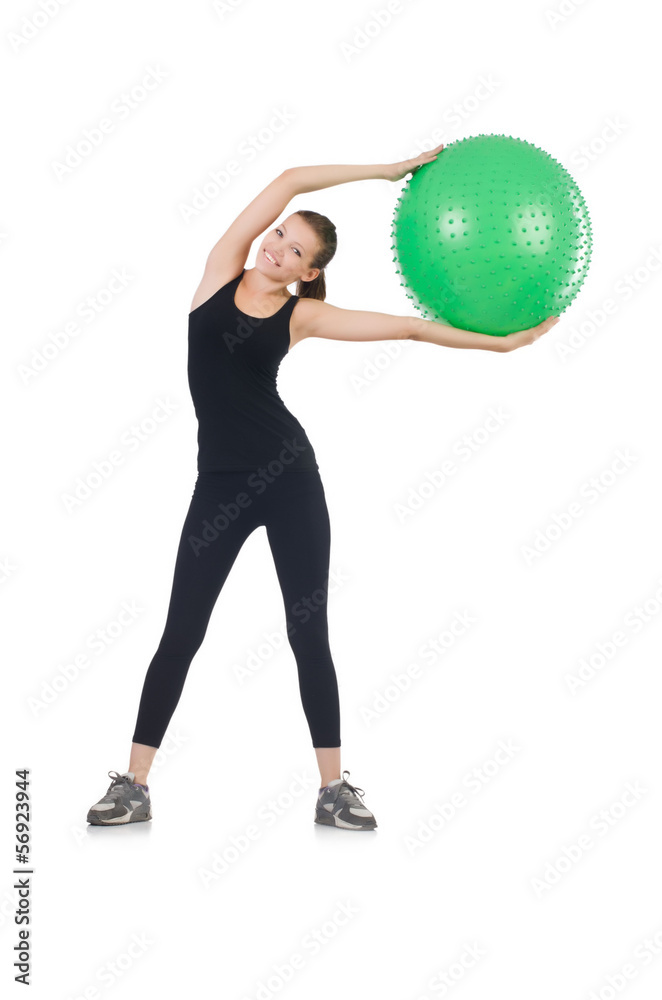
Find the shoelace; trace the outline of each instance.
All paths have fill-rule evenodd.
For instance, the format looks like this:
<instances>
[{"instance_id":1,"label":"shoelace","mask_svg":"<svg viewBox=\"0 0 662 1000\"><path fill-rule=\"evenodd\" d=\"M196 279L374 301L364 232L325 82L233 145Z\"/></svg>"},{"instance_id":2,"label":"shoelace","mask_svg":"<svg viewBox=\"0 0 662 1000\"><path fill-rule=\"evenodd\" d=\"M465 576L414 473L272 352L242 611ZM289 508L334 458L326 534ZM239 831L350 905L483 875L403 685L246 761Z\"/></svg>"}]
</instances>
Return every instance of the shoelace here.
<instances>
[{"instance_id":1,"label":"shoelace","mask_svg":"<svg viewBox=\"0 0 662 1000\"><path fill-rule=\"evenodd\" d=\"M355 804L364 807L364 803L356 796L364 796L365 794L364 790L357 786L354 786L347 781L344 777L345 774L349 775L350 772L347 770L342 771L343 783L339 786L338 797L342 795L346 797L348 803Z\"/></svg>"},{"instance_id":2,"label":"shoelace","mask_svg":"<svg viewBox=\"0 0 662 1000\"><path fill-rule=\"evenodd\" d=\"M120 788L124 785L132 787L132 783L128 777L115 771L107 771L108 775L113 779L107 791L107 795L111 793L114 789Z\"/></svg>"}]
</instances>

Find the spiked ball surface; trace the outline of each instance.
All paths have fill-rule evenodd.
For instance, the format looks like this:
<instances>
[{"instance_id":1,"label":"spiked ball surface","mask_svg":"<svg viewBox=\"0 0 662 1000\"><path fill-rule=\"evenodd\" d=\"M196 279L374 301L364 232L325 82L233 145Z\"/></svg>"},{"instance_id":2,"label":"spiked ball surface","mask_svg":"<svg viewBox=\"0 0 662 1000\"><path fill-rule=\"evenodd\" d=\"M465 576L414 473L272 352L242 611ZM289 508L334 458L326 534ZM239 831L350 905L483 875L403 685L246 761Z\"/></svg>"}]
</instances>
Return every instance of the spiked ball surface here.
<instances>
[{"instance_id":1,"label":"spiked ball surface","mask_svg":"<svg viewBox=\"0 0 662 1000\"><path fill-rule=\"evenodd\" d=\"M440 320L459 328L494 335L503 335L538 325L545 317L562 313L578 294L589 267L592 245L591 221L581 190L566 169L548 153L528 142L507 135L482 134L452 142L439 153L436 159L418 168L408 180L396 204L391 232L398 270L409 297L425 319Z\"/></svg>"}]
</instances>

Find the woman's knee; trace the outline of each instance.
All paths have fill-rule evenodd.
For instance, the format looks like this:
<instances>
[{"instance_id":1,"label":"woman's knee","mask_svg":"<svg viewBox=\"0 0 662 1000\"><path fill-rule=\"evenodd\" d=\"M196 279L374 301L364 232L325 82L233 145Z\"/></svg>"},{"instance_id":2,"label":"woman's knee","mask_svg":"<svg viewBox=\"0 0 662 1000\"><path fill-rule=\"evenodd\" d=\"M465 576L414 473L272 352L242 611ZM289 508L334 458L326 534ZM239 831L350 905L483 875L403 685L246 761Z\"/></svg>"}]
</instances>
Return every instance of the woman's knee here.
<instances>
[{"instance_id":1,"label":"woman's knee","mask_svg":"<svg viewBox=\"0 0 662 1000\"><path fill-rule=\"evenodd\" d=\"M183 632L179 630L165 630L156 651L159 656L168 657L173 657L191 660L202 644L206 630L201 630Z\"/></svg>"}]
</instances>

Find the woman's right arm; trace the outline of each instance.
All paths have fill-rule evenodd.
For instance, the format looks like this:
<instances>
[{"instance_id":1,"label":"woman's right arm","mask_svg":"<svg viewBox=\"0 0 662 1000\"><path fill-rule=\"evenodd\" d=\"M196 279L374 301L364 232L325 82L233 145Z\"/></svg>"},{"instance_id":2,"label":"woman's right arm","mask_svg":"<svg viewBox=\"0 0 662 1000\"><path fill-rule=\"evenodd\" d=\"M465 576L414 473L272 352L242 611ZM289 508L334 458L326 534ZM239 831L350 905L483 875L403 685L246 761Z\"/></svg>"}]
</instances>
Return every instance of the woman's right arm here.
<instances>
[{"instance_id":1,"label":"woman's right arm","mask_svg":"<svg viewBox=\"0 0 662 1000\"><path fill-rule=\"evenodd\" d=\"M298 194L305 193L348 182L369 179L385 179L393 181L400 179L406 174L435 159L444 144L417 157L391 164L353 165L316 165L287 168L273 180L245 207L210 251L205 269L206 281L213 283L215 274L237 274L245 264L252 243L282 215L290 200Z\"/></svg>"},{"instance_id":2,"label":"woman's right arm","mask_svg":"<svg viewBox=\"0 0 662 1000\"><path fill-rule=\"evenodd\" d=\"M288 168L284 173L290 177L297 193L306 193L341 184L360 180L373 179L398 180L419 167L435 159L443 147L443 143L434 149L423 153L417 157L391 164L351 165L338 164L305 166Z\"/></svg>"},{"instance_id":3,"label":"woman's right arm","mask_svg":"<svg viewBox=\"0 0 662 1000\"><path fill-rule=\"evenodd\" d=\"M283 172L290 177L297 193L306 193L349 182L372 179L385 179L386 164L351 165L331 164L291 167Z\"/></svg>"},{"instance_id":4,"label":"woman's right arm","mask_svg":"<svg viewBox=\"0 0 662 1000\"><path fill-rule=\"evenodd\" d=\"M386 165L348 166L340 165L297 167L287 168L264 188L240 213L209 252L206 269L213 285L214 276L221 272L225 274L237 274L245 264L252 243L282 215L291 199L299 194L355 180L385 177Z\"/></svg>"},{"instance_id":5,"label":"woman's right arm","mask_svg":"<svg viewBox=\"0 0 662 1000\"><path fill-rule=\"evenodd\" d=\"M203 281L210 280L213 285L214 278L217 274L232 276L238 274L245 265L252 243L282 215L289 202L297 192L289 175L289 171L285 170L268 184L238 215L212 248L207 259Z\"/></svg>"}]
</instances>

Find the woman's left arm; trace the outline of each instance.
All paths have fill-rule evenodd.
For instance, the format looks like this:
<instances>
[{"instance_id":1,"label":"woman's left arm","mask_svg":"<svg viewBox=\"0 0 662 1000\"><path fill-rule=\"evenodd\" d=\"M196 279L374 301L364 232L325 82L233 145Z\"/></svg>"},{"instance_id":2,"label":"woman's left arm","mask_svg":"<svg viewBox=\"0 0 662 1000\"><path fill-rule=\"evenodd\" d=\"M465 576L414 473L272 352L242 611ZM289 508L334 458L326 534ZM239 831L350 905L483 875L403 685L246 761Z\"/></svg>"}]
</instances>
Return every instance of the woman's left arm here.
<instances>
[{"instance_id":1,"label":"woman's left arm","mask_svg":"<svg viewBox=\"0 0 662 1000\"><path fill-rule=\"evenodd\" d=\"M502 336L491 335L461 329L439 322L412 316L402 316L370 311L342 309L320 300L304 298L297 303L299 341L307 337L351 341L410 340L429 343L447 347L480 349L501 353L506 353L535 341L559 321L559 316L550 316L535 327Z\"/></svg>"},{"instance_id":2,"label":"woman's left arm","mask_svg":"<svg viewBox=\"0 0 662 1000\"><path fill-rule=\"evenodd\" d=\"M504 335L493 335L464 330L445 324L416 317L411 318L411 331L409 339L448 347L482 349L502 353L506 353L523 346L531 344L555 325L559 320L559 316L550 316L534 327Z\"/></svg>"}]
</instances>

